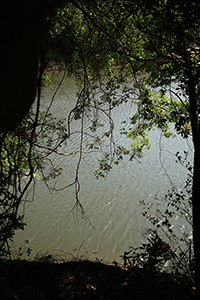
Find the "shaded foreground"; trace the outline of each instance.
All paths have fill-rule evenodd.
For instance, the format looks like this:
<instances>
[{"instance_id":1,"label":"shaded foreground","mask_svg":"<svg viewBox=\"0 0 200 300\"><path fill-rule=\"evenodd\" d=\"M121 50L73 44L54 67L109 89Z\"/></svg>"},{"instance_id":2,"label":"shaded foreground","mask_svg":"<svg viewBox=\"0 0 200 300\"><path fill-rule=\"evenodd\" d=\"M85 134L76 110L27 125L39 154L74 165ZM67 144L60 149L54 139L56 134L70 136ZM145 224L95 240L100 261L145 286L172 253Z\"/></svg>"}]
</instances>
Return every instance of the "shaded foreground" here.
<instances>
[{"instance_id":1,"label":"shaded foreground","mask_svg":"<svg viewBox=\"0 0 200 300\"><path fill-rule=\"evenodd\" d=\"M4 300L43 300L88 299L104 299L108 300L121 299L125 300L132 299L157 299L162 300L167 299L171 299L175 300L180 299L194 299L195 289L193 280L187 276L162 273L150 273L146 270L137 268L126 269L118 266L104 264L100 262L92 262L87 260L83 261L74 261L59 263L54 263L49 260L40 262L36 261L16 260L11 261L0 261L0 298Z\"/></svg>"}]
</instances>

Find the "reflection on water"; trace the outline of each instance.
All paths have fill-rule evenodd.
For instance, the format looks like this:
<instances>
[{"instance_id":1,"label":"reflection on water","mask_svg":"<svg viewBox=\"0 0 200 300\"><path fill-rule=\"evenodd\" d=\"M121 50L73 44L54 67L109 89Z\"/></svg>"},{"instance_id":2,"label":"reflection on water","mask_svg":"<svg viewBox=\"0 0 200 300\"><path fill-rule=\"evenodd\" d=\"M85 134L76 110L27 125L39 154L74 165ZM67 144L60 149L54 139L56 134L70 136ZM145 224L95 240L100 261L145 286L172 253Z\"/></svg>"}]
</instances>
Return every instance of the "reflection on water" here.
<instances>
[{"instance_id":1,"label":"reflection on water","mask_svg":"<svg viewBox=\"0 0 200 300\"><path fill-rule=\"evenodd\" d=\"M188 150L188 141L179 138L162 139L162 165L160 159L160 132L156 130L150 134L152 146L139 161L135 160L131 162L126 159L119 166L114 166L106 178L96 179L93 174L94 169L98 167L97 162L98 154L85 155L82 161L79 175L81 186L79 198L91 223L81 218L81 214L75 210L69 215L75 202L74 186L70 187L59 192L50 193L43 182L38 179L34 192L34 201L26 204L25 222L29 225L24 231L16 233L15 242L16 249L23 245L25 240L29 240L29 245L32 250L32 258L40 251L44 252L54 250L56 254L65 255L69 258L83 255L91 259L96 258L108 261L119 260L119 256L131 246L138 247L141 241L143 231L149 224L141 214L140 200L145 200L145 202L154 201L155 195L164 196L170 186L171 179L178 186L184 183L186 176L186 170L176 164L174 154L181 150ZM61 117L66 117L74 102L77 89L72 79L66 79L65 85L61 87L53 107L53 112ZM54 164L63 166L63 174L57 183L58 188L66 185L75 178L75 172L78 155L67 157L55 155ZM121 139L117 136L120 126L120 122L126 118L133 108L126 103L114 110L114 119L119 122L115 130L117 139ZM72 151L79 148L79 138L74 135L70 140L70 147ZM48 90L44 94L43 106L48 106L48 102L51 97ZM124 140L125 144L130 141ZM170 175L170 180L166 174Z\"/></svg>"}]
</instances>

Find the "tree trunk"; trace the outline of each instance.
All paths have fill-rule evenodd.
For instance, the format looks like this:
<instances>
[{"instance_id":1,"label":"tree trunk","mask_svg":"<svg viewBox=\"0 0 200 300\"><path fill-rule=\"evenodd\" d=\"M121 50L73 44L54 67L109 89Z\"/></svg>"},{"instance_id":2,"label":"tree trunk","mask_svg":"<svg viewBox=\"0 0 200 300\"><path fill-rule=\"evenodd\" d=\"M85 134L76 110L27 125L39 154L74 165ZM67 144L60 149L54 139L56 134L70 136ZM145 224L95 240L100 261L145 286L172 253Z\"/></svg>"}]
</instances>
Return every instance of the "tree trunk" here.
<instances>
[{"instance_id":1,"label":"tree trunk","mask_svg":"<svg viewBox=\"0 0 200 300\"><path fill-rule=\"evenodd\" d=\"M195 146L194 163L193 185L193 235L194 243L195 263L195 279L197 291L197 299L200 299L200 289L199 291L200 283L200 232L200 227L199 223L200 213L200 136L198 146Z\"/></svg>"},{"instance_id":2,"label":"tree trunk","mask_svg":"<svg viewBox=\"0 0 200 300\"><path fill-rule=\"evenodd\" d=\"M200 134L198 117L199 111L198 113L197 100L195 90L195 81L192 72L188 72L188 79L189 77L188 84L189 92L190 110L190 114L192 130L192 134L194 147L194 157L193 188L192 192L193 214L193 240L194 244L195 266L195 273L196 295L196 299L200 299L200 221L199 223L200 215L199 217L200 209Z\"/></svg>"},{"instance_id":3,"label":"tree trunk","mask_svg":"<svg viewBox=\"0 0 200 300\"><path fill-rule=\"evenodd\" d=\"M37 83L38 61L41 48L42 40L45 28L47 15L50 11L69 1L63 0L28 0L22 0L18 1L14 0L1 1L0 18L0 37L1 41L0 54L0 132L6 132L15 128L23 119L29 110L35 98Z\"/></svg>"},{"instance_id":4,"label":"tree trunk","mask_svg":"<svg viewBox=\"0 0 200 300\"><path fill-rule=\"evenodd\" d=\"M3 132L14 129L24 117L29 110L35 98L37 81L38 59L40 51L41 41L44 30L47 11L46 0L37 0L31 1L23 0L21 1L11 0L1 2L0 23L0 37L1 35L0 62L0 131Z\"/></svg>"}]
</instances>

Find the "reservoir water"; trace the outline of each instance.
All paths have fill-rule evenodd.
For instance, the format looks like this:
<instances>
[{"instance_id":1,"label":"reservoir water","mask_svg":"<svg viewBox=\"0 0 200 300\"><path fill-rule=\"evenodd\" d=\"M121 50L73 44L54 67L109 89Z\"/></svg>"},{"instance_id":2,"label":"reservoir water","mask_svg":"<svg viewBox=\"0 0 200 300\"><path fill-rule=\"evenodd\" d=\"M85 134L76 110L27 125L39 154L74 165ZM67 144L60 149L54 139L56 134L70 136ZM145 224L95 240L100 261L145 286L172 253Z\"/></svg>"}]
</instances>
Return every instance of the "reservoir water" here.
<instances>
[{"instance_id":1,"label":"reservoir water","mask_svg":"<svg viewBox=\"0 0 200 300\"><path fill-rule=\"evenodd\" d=\"M30 191L28 200L25 205L25 221L27 225L24 231L18 231L14 239L16 250L24 245L25 240L29 240L29 246L32 250L32 259L38 252L43 253L50 251L65 258L82 257L93 259L97 258L107 262L120 261L119 256L128 250L130 246L136 247L140 245L144 230L149 227L149 223L142 215L140 201L155 201L155 196L162 198L171 186L170 180L178 187L183 185L188 171L175 163L175 152L180 151L189 151L192 158L192 140L184 140L180 137L166 139L162 137L159 130L155 130L150 133L152 148L146 151L142 158L130 162L126 157L118 166L114 165L112 169L105 178L96 179L93 173L98 166L97 159L101 157L101 153L84 151L79 171L80 190L79 199L84 208L89 222L83 218L77 210L72 210L76 200L75 193L75 186L73 185L65 189L61 188L73 182L76 175L76 169L80 154L66 156L53 154L54 165L63 167L62 175L52 183L59 191L49 191L45 184L40 178L36 180L36 187ZM60 118L67 117L76 100L77 87L73 78L65 78L55 98L51 112ZM134 107L129 103L124 103L113 110L113 118L116 125L114 134L117 141L130 144L130 140L120 137L119 130L121 126L121 121L128 118ZM59 152L68 153L80 148L80 122L73 123L73 133L67 144L62 146ZM42 103L44 110L47 109L57 87L54 85L45 89L43 93ZM90 138L85 136L84 144L90 143ZM32 194L34 190L34 198L32 202Z\"/></svg>"}]
</instances>

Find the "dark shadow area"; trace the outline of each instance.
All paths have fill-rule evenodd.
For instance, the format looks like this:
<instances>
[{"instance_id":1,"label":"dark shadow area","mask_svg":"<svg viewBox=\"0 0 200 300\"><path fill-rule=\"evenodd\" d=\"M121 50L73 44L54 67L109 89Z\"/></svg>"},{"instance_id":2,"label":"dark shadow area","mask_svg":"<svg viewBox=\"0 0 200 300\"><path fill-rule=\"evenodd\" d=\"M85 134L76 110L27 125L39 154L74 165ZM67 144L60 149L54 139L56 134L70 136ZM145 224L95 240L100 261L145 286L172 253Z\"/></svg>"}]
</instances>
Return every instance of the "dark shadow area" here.
<instances>
[{"instance_id":1,"label":"dark shadow area","mask_svg":"<svg viewBox=\"0 0 200 300\"><path fill-rule=\"evenodd\" d=\"M84 261L74 261L58 263L52 262L48 257L40 261L15 260L7 261L1 261L0 274L0 289L1 299L8 300L12 299L25 300L36 300L82 299L121 299L125 300L132 299L160 299L174 299L172 300L194 299L195 294L194 283L193 279L185 275L150 272L148 272L141 268L123 268L117 265L108 265L100 262Z\"/></svg>"}]
</instances>

